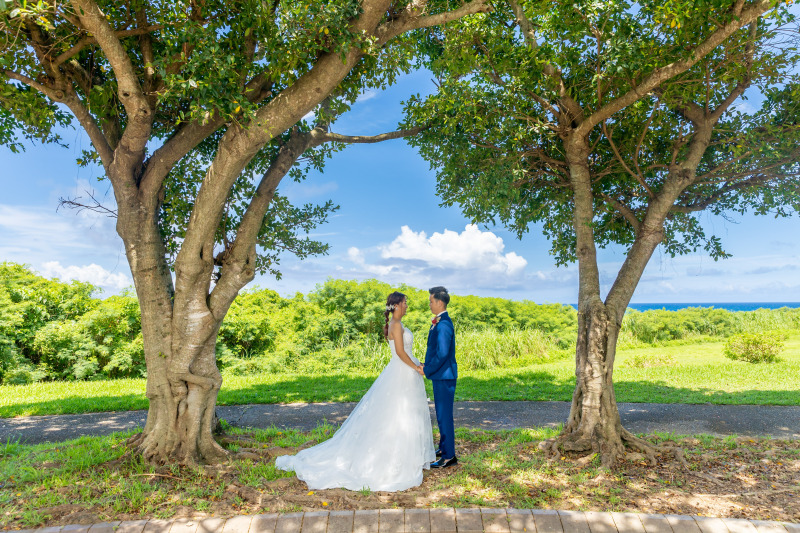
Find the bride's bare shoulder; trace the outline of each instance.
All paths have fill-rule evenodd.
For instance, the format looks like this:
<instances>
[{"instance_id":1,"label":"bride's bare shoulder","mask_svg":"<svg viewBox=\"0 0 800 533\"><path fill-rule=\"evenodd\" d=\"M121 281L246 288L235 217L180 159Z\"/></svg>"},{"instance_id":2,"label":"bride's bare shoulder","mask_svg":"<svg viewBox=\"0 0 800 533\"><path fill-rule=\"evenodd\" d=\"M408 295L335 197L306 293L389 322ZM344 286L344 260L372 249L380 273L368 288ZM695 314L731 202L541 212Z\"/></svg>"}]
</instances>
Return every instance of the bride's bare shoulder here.
<instances>
[{"instance_id":1,"label":"bride's bare shoulder","mask_svg":"<svg viewBox=\"0 0 800 533\"><path fill-rule=\"evenodd\" d=\"M397 321L392 321L389 323L388 340L394 340L395 337L398 336L402 338L403 330L403 326L401 322Z\"/></svg>"}]
</instances>

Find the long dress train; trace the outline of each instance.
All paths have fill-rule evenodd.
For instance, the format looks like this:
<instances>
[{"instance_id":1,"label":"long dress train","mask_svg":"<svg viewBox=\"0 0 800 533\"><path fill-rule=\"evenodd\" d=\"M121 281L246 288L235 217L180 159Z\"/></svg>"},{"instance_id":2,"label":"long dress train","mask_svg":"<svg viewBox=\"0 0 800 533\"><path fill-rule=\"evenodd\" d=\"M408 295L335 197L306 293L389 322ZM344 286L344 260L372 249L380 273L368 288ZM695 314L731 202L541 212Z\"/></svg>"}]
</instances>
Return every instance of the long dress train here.
<instances>
[{"instance_id":1,"label":"long dress train","mask_svg":"<svg viewBox=\"0 0 800 533\"><path fill-rule=\"evenodd\" d=\"M392 358L376 380L332 438L293 456L281 456L276 459L276 467L283 470L294 470L298 478L307 483L309 489L322 489L340 487L355 490L367 488L373 491L400 491L422 484L423 472L435 458L430 415L422 376L402 361L396 353L394 340L389 340ZM410 330L403 326L403 344L406 352L417 365L419 361L411 355L413 336Z\"/></svg>"}]
</instances>

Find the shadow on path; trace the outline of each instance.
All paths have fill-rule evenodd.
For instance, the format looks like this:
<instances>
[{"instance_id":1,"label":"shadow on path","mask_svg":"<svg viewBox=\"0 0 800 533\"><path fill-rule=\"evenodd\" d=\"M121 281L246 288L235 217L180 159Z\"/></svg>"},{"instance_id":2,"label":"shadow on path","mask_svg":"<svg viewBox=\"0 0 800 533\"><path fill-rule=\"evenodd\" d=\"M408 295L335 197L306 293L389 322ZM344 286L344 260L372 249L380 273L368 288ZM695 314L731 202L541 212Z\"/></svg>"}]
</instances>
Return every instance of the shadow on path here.
<instances>
[{"instance_id":1,"label":"shadow on path","mask_svg":"<svg viewBox=\"0 0 800 533\"><path fill-rule=\"evenodd\" d=\"M707 434L714 435L768 436L783 439L800 439L800 406L713 405L634 403L619 403L623 425L634 433L651 433L656 431L681 435ZM39 416L0 419L0 442L18 441L32 444L42 442L59 442L87 435L102 435L144 427L146 411L141 410L67 415ZM457 427L497 430L540 426L555 427L567 420L570 402L495 401L479 402L456 402L454 414ZM217 407L217 414L233 426L264 428L272 426L304 430L309 430L324 422L340 425L355 406L355 402L341 403L323 403L255 404ZM431 416L435 420L432 403Z\"/></svg>"}]
</instances>

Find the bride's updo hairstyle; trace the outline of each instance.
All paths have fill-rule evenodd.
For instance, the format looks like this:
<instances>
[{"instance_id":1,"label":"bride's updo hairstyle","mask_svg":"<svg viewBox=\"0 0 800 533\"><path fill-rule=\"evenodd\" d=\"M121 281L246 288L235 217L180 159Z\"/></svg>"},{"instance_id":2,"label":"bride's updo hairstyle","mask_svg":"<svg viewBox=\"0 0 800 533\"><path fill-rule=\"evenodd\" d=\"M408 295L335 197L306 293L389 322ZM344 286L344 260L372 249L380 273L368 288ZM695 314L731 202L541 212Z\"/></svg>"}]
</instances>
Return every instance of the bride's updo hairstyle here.
<instances>
[{"instance_id":1,"label":"bride's updo hairstyle","mask_svg":"<svg viewBox=\"0 0 800 533\"><path fill-rule=\"evenodd\" d=\"M388 330L389 318L392 313L398 304L400 304L407 297L402 293L395 291L388 296L384 313L385 317L385 324L383 330L384 337L388 342Z\"/></svg>"}]
</instances>

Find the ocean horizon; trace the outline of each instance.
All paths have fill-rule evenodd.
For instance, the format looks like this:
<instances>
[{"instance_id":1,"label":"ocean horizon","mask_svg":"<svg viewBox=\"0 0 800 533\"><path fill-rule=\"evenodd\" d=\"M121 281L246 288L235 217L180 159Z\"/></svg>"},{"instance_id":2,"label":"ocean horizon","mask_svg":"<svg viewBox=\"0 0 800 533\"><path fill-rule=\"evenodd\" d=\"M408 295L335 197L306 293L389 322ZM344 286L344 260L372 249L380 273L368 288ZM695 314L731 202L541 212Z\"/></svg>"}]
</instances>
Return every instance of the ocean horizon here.
<instances>
[{"instance_id":1,"label":"ocean horizon","mask_svg":"<svg viewBox=\"0 0 800 533\"><path fill-rule=\"evenodd\" d=\"M632 303L628 305L628 309L633 309L638 311L657 310L677 311L678 310L692 307L699 308L711 308L722 309L730 311L751 311L759 309L777 309L785 307L790 308L800 308L800 302L685 302L683 303ZM568 304L574 307L577 309L577 304Z\"/></svg>"}]
</instances>

